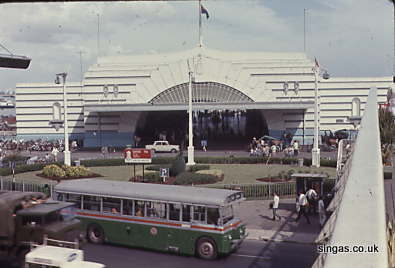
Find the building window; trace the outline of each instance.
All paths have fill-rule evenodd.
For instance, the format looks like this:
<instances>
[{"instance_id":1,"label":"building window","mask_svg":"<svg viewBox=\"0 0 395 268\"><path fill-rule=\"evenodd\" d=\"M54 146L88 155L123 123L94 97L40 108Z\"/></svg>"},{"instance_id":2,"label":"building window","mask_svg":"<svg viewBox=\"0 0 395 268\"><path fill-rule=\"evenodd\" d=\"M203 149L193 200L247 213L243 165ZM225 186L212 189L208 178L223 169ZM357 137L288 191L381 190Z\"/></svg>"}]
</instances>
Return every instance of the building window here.
<instances>
[{"instance_id":1,"label":"building window","mask_svg":"<svg viewBox=\"0 0 395 268\"><path fill-rule=\"evenodd\" d=\"M352 112L351 116L355 117L359 117L360 115L360 99L358 98L354 98L352 101Z\"/></svg>"}]
</instances>

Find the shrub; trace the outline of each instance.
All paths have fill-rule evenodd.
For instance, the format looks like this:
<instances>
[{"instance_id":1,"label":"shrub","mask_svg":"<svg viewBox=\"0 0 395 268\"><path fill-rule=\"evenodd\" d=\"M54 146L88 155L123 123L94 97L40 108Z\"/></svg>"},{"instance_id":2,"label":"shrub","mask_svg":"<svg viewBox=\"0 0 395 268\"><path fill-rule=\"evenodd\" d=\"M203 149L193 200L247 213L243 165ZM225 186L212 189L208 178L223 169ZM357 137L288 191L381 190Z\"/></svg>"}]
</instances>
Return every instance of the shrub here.
<instances>
[{"instance_id":1,"label":"shrub","mask_svg":"<svg viewBox=\"0 0 395 268\"><path fill-rule=\"evenodd\" d=\"M195 173L202 174L208 174L216 176L219 180L222 180L224 175L223 171L218 169L213 169L209 170L200 170Z\"/></svg>"},{"instance_id":2,"label":"shrub","mask_svg":"<svg viewBox=\"0 0 395 268\"><path fill-rule=\"evenodd\" d=\"M180 153L173 162L171 166L169 172L171 174L169 175L174 177L181 173L185 171L186 167L185 160L181 153Z\"/></svg>"},{"instance_id":3,"label":"shrub","mask_svg":"<svg viewBox=\"0 0 395 268\"><path fill-rule=\"evenodd\" d=\"M60 167L56 165L48 165L43 168L43 172L42 172L44 176L49 177L63 178L66 177L66 172Z\"/></svg>"},{"instance_id":4,"label":"shrub","mask_svg":"<svg viewBox=\"0 0 395 268\"><path fill-rule=\"evenodd\" d=\"M29 157L23 156L19 154L15 153L17 154L11 154L4 157L2 161L3 163L14 162L22 162L24 163L28 158L29 160Z\"/></svg>"},{"instance_id":5,"label":"shrub","mask_svg":"<svg viewBox=\"0 0 395 268\"><path fill-rule=\"evenodd\" d=\"M93 173L87 168L83 166L62 166L62 169L65 171L66 177L84 177L91 176Z\"/></svg>"},{"instance_id":6,"label":"shrub","mask_svg":"<svg viewBox=\"0 0 395 268\"><path fill-rule=\"evenodd\" d=\"M207 184L214 183L218 181L218 179L216 176L209 174L203 174L188 172L183 172L177 176L175 181L174 182L175 185L182 185L201 184Z\"/></svg>"},{"instance_id":7,"label":"shrub","mask_svg":"<svg viewBox=\"0 0 395 268\"><path fill-rule=\"evenodd\" d=\"M196 172L202 170L209 170L210 168L210 166L208 165L192 165L194 166L190 166L188 169L189 172Z\"/></svg>"},{"instance_id":8,"label":"shrub","mask_svg":"<svg viewBox=\"0 0 395 268\"><path fill-rule=\"evenodd\" d=\"M146 167L146 170L156 171L160 171L161 168L170 168L170 165L168 164L164 164L160 165L153 165Z\"/></svg>"},{"instance_id":9,"label":"shrub","mask_svg":"<svg viewBox=\"0 0 395 268\"><path fill-rule=\"evenodd\" d=\"M159 172L148 172L150 173L145 173L144 176L144 182L153 183L160 183L164 180L159 176Z\"/></svg>"}]
</instances>

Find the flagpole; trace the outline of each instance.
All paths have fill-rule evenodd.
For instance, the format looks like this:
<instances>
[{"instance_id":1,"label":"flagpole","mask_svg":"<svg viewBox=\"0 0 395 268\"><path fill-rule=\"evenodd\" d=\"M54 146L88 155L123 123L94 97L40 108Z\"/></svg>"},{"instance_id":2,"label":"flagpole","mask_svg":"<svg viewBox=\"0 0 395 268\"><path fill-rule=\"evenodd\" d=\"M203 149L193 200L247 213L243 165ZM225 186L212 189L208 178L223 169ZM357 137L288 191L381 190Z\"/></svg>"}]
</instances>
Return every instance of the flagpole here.
<instances>
[{"instance_id":1,"label":"flagpole","mask_svg":"<svg viewBox=\"0 0 395 268\"><path fill-rule=\"evenodd\" d=\"M202 27L201 12L201 0L199 0L198 5L199 5L198 9L199 13L199 47L202 47Z\"/></svg>"}]
</instances>

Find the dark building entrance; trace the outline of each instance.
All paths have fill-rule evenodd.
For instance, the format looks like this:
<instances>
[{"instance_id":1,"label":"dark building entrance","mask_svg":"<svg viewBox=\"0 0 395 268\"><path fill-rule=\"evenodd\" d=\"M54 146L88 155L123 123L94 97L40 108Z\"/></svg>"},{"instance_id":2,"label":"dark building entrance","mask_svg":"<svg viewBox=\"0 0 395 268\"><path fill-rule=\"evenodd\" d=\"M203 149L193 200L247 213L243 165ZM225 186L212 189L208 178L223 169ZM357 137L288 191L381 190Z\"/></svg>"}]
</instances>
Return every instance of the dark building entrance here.
<instances>
[{"instance_id":1,"label":"dark building entrance","mask_svg":"<svg viewBox=\"0 0 395 268\"><path fill-rule=\"evenodd\" d=\"M194 111L193 117L194 133L194 145L197 150L201 149L201 140L207 140L209 150L227 150L231 149L236 150L247 149L250 141L254 136L258 138L264 135L268 135L268 130L266 122L259 110L204 110L200 111ZM148 144L156 140L164 139L173 144L178 144L185 150L188 143L187 137L188 129L188 116L186 111L163 111L161 112L148 112L143 117L144 119L139 121L136 132L136 135L142 138L142 144Z\"/></svg>"}]
</instances>

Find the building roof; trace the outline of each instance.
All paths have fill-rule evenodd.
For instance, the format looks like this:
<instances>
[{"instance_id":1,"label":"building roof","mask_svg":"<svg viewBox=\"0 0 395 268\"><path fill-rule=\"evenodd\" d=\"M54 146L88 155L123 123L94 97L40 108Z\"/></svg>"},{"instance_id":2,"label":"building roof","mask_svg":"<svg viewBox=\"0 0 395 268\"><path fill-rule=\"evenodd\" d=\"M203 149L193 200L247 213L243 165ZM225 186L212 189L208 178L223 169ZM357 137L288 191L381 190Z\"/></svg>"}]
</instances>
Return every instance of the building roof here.
<instances>
[{"instance_id":1,"label":"building roof","mask_svg":"<svg viewBox=\"0 0 395 268\"><path fill-rule=\"evenodd\" d=\"M113 181L97 179L78 179L74 180L63 181L55 186L55 192L81 193L82 194L124 198L131 198L145 200L158 200L172 202L181 202L193 204L203 204L215 206L223 206L233 201L242 199L242 192L238 191L229 190L187 186L167 185L144 183L137 183L118 181Z\"/></svg>"}]
</instances>

